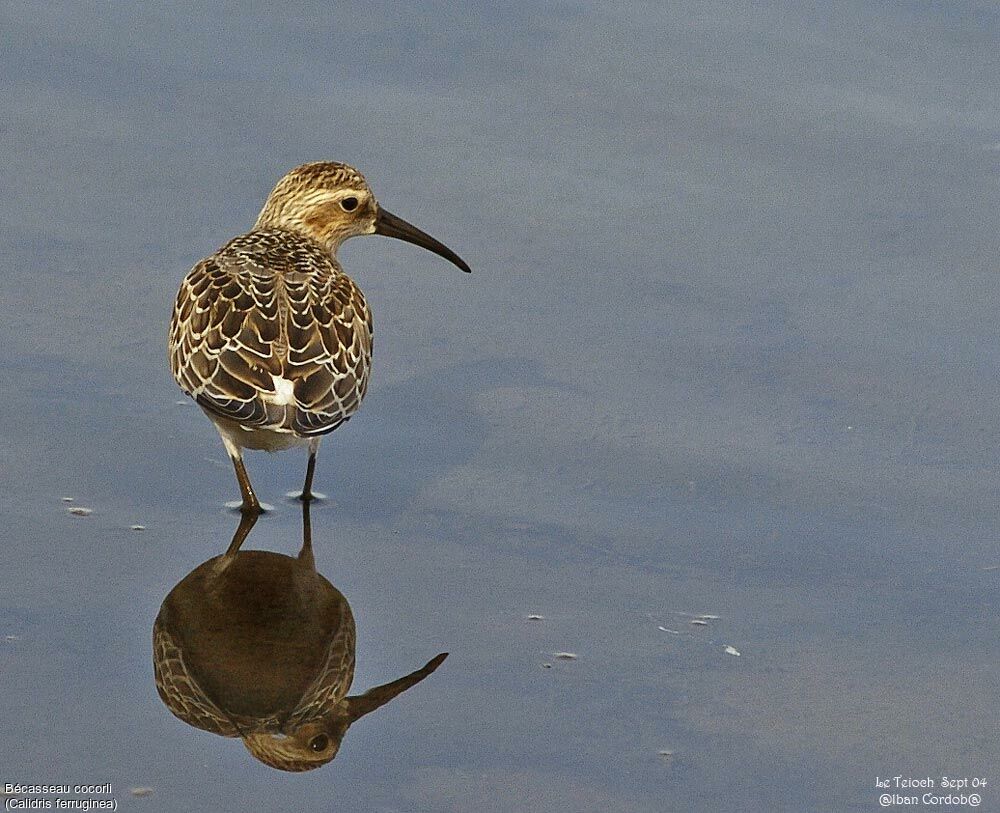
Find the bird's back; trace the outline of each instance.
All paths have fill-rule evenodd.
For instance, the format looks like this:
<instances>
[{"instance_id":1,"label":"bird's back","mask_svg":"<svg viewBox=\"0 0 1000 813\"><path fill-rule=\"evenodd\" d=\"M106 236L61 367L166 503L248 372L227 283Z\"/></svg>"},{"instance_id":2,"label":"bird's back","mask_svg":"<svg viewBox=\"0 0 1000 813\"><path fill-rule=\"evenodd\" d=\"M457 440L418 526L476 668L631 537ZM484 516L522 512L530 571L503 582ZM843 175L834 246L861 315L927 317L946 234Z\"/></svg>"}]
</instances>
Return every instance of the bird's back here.
<instances>
[{"instance_id":1,"label":"bird's back","mask_svg":"<svg viewBox=\"0 0 1000 813\"><path fill-rule=\"evenodd\" d=\"M309 238L288 230L255 230L237 238L192 268L180 287L171 320L169 353L172 372L180 387L213 416L249 428L312 437L331 431L355 412L366 391L372 351L372 317L362 293L324 248Z\"/></svg>"}]
</instances>

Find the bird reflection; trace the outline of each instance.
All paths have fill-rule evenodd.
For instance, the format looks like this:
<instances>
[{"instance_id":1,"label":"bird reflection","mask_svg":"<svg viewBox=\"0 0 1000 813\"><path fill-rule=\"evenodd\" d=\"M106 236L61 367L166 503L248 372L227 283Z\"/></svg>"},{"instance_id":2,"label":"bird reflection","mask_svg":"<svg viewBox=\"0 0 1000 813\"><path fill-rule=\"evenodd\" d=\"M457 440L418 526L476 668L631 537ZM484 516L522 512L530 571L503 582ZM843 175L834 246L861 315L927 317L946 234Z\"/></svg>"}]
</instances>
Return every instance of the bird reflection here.
<instances>
[{"instance_id":1,"label":"bird reflection","mask_svg":"<svg viewBox=\"0 0 1000 813\"><path fill-rule=\"evenodd\" d=\"M256 515L244 515L227 551L198 566L173 588L161 605L153 630L154 668L158 694L172 713L189 725L227 737L240 737L253 756L271 767L286 771L307 771L332 761L349 727L361 717L377 709L431 674L448 655L442 652L417 671L364 693L348 697L355 666L355 624L349 603L341 593L315 569L308 502L303 504L303 546L297 558L271 552L239 550L256 521Z\"/></svg>"}]
</instances>

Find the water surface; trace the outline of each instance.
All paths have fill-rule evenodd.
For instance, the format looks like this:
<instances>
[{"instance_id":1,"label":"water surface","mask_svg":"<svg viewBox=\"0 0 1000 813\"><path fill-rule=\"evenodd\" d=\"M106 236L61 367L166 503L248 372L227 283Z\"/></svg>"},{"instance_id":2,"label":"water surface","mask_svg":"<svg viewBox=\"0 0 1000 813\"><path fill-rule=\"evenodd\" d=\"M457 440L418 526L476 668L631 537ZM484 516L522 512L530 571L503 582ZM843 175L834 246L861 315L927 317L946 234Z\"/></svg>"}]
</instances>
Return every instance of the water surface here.
<instances>
[{"instance_id":1,"label":"water surface","mask_svg":"<svg viewBox=\"0 0 1000 813\"><path fill-rule=\"evenodd\" d=\"M110 782L123 810L329 809L387 811L835 811L876 809L876 775L982 776L998 787L997 497L1000 138L997 83L1000 24L993 4L723 2L531 5L291 3L277 10L176 4L149 8L26 2L3 5L2 298L6 429L0 437L3 595L0 599L0 783ZM444 650L452 654L435 674L351 731L334 763L307 774L282 774L252 760L239 743L185 727L158 700L152 676L151 629L163 596L193 567L225 550L236 520L221 507L237 489L217 433L171 382L165 359L166 321L179 280L192 264L250 225L272 184L292 165L321 157L347 161L364 171L383 205L455 248L475 269L469 278L427 252L389 240L352 240L340 255L376 312L374 379L362 411L323 444L316 485L331 498L313 511L316 566L349 600L358 625L356 686L378 686ZM299 510L281 496L301 483L305 459L290 453L248 461L261 498L277 506L254 530L250 546L295 555ZM94 513L70 516L64 496ZM988 788L982 810L1000 804Z\"/></svg>"}]
</instances>

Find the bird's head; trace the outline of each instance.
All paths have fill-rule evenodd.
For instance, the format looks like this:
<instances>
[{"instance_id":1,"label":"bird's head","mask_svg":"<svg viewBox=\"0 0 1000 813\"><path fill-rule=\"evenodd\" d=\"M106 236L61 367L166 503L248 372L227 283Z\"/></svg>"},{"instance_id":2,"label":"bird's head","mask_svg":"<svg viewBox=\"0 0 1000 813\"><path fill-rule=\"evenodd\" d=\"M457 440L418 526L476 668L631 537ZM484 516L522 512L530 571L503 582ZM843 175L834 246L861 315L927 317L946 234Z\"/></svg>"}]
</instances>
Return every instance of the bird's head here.
<instances>
[{"instance_id":1,"label":"bird's head","mask_svg":"<svg viewBox=\"0 0 1000 813\"><path fill-rule=\"evenodd\" d=\"M338 752L343 738L350 724L350 720L340 714L304 722L288 733L256 732L243 735L243 742L247 749L256 759L276 769L291 772L302 772L317 768L332 761Z\"/></svg>"},{"instance_id":2,"label":"bird's head","mask_svg":"<svg viewBox=\"0 0 1000 813\"><path fill-rule=\"evenodd\" d=\"M300 772L313 769L329 762L337 755L342 741L350 726L359 719L381 707L434 672L447 657L447 653L440 653L419 669L401 678L373 688L361 695L340 698L316 717L300 710L293 714L278 733L270 730L242 733L243 744L255 758L271 767L285 771Z\"/></svg>"},{"instance_id":3,"label":"bird's head","mask_svg":"<svg viewBox=\"0 0 1000 813\"><path fill-rule=\"evenodd\" d=\"M461 258L447 247L417 228L380 207L363 175L348 165L335 162L314 162L299 166L285 175L271 192L257 220L256 229L277 228L302 233L323 245L332 255L346 239L361 235L380 234L413 243L440 255L466 272L472 270Z\"/></svg>"}]
</instances>

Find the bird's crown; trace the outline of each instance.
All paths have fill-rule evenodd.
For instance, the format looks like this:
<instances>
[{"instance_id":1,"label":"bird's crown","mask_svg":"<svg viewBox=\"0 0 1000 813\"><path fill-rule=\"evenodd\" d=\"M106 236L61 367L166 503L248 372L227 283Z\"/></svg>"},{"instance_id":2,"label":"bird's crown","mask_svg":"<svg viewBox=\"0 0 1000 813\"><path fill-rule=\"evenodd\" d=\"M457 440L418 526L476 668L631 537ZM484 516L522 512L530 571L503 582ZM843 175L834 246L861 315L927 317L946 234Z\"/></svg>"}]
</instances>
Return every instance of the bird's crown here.
<instances>
[{"instance_id":1,"label":"bird's crown","mask_svg":"<svg viewBox=\"0 0 1000 813\"><path fill-rule=\"evenodd\" d=\"M281 178L269 195L257 220L256 228L281 228L306 234L332 250L348 237L373 232L377 206L370 188L363 175L351 166L339 162L324 161L307 163L295 168Z\"/></svg>"}]
</instances>

